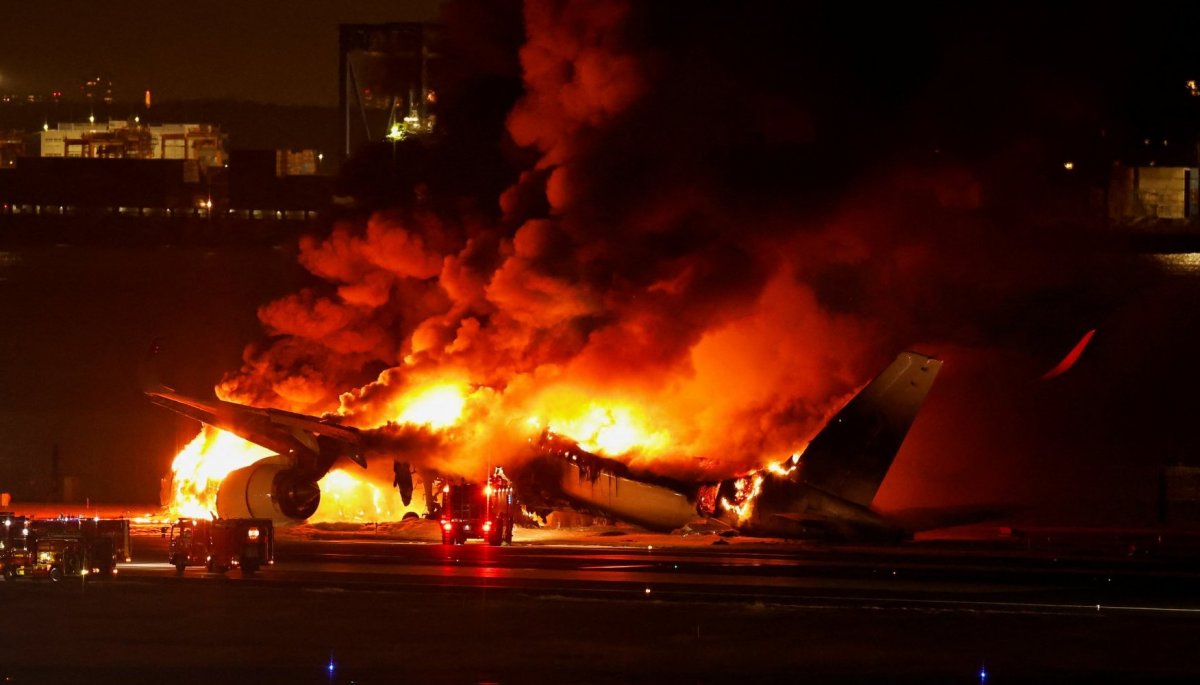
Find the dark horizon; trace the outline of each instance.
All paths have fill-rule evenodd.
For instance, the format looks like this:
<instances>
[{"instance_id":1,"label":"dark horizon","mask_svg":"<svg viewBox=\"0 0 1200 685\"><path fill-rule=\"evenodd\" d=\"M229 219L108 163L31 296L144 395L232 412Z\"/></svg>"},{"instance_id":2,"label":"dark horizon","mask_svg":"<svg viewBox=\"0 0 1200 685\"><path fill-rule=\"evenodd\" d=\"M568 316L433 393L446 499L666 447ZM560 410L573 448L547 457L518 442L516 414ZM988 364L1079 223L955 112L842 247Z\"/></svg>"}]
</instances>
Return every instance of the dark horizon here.
<instances>
[{"instance_id":1,"label":"dark horizon","mask_svg":"<svg viewBox=\"0 0 1200 685\"><path fill-rule=\"evenodd\" d=\"M113 81L116 101L140 102L145 89L151 90L155 101L229 99L289 105L336 106L338 24L352 23L426 22L436 20L441 0L356 0L341 2L267 0L250 4L221 0L202 6L134 0L115 6L80 5L59 0L5 7L5 20L10 29L0 47L0 93L50 93L56 90L76 97L84 80L100 73Z\"/></svg>"}]
</instances>

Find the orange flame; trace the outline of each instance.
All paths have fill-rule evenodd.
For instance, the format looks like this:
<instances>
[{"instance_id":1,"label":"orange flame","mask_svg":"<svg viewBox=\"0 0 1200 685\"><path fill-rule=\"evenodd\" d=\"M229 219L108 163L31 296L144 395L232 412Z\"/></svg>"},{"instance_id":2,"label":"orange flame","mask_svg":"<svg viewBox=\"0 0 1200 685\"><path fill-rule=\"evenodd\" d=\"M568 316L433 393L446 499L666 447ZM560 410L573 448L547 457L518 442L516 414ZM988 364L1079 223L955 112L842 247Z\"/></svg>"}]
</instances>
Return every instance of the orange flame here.
<instances>
[{"instance_id":1,"label":"orange flame","mask_svg":"<svg viewBox=\"0 0 1200 685\"><path fill-rule=\"evenodd\" d=\"M402 402L402 408L395 421L399 423L424 424L436 429L442 429L452 426L458 422L462 415L466 400L463 386L455 383L444 383L426 387Z\"/></svg>"},{"instance_id":2,"label":"orange flame","mask_svg":"<svg viewBox=\"0 0 1200 685\"><path fill-rule=\"evenodd\" d=\"M670 440L665 432L652 432L636 417L633 409L627 406L607 408L592 404L580 416L549 421L548 427L554 432L571 437L584 449L606 455L622 455L634 450L647 451L664 447Z\"/></svg>"},{"instance_id":3,"label":"orange flame","mask_svg":"<svg viewBox=\"0 0 1200 685\"><path fill-rule=\"evenodd\" d=\"M176 457L172 466L172 498L167 511L169 518L211 518L216 513L216 497L221 483L229 473L273 455L271 451L225 431L206 426ZM322 493L321 504L311 520L315 522L349 521L364 522L400 520L407 514L421 515L425 510L423 493L415 493L413 502L406 507L395 490L388 484L373 482L365 472L357 473L341 469L333 469L318 483Z\"/></svg>"},{"instance_id":4,"label":"orange flame","mask_svg":"<svg viewBox=\"0 0 1200 685\"><path fill-rule=\"evenodd\" d=\"M758 470L734 481L735 492L732 501L726 498L720 499L723 509L734 514L739 524L744 523L752 516L757 497L761 494L764 471L783 477L787 477L797 469L800 458L799 454L794 454L782 462L769 463L763 470Z\"/></svg>"},{"instance_id":5,"label":"orange flame","mask_svg":"<svg viewBox=\"0 0 1200 685\"><path fill-rule=\"evenodd\" d=\"M217 491L223 479L232 471L252 464L273 454L268 450L230 433L204 425L200 433L179 452L172 464L172 498L167 510L170 517L211 518L215 512Z\"/></svg>"},{"instance_id":6,"label":"orange flame","mask_svg":"<svg viewBox=\"0 0 1200 685\"><path fill-rule=\"evenodd\" d=\"M322 497L320 505L309 522L369 522L396 521L408 517L422 515L426 510L423 492L416 491L409 506L404 505L397 491L388 484L373 481L364 473L335 468L319 481Z\"/></svg>"},{"instance_id":7,"label":"orange flame","mask_svg":"<svg viewBox=\"0 0 1200 685\"><path fill-rule=\"evenodd\" d=\"M522 431L534 433L547 429L577 442L583 449L610 457L656 456L672 448L672 435L640 402L631 397L599 398L578 387L560 385L509 406L502 395L489 388L469 385L460 374L430 377L379 405L381 411L346 416L360 425L391 422L421 425L445 434L448 453L442 465L468 477L485 473L481 461L495 457L495 450L481 451L480 444L495 445L495 439L505 432L521 445ZM207 518L216 513L216 495L221 482L229 473L272 455L270 451L218 429L206 428L174 459L170 515ZM422 492L406 507L390 481L353 468L331 470L319 483L322 500L312 522L365 522L398 520L407 515L427 513ZM527 423L514 417L538 415Z\"/></svg>"},{"instance_id":8,"label":"orange flame","mask_svg":"<svg viewBox=\"0 0 1200 685\"><path fill-rule=\"evenodd\" d=\"M736 480L734 485L736 489L733 502L726 498L721 499L722 507L727 511L733 512L737 517L739 523L744 523L752 514L755 500L760 493L763 480L761 473L755 473Z\"/></svg>"},{"instance_id":9,"label":"orange flame","mask_svg":"<svg viewBox=\"0 0 1200 685\"><path fill-rule=\"evenodd\" d=\"M535 430L545 429L573 440L585 450L610 457L617 457L634 453L649 455L663 452L671 446L672 438L669 430L651 428L657 422L637 403L624 398L608 401L596 399L585 391L560 386L543 393L536 400L538 416L528 419L528 424Z\"/></svg>"}]
</instances>

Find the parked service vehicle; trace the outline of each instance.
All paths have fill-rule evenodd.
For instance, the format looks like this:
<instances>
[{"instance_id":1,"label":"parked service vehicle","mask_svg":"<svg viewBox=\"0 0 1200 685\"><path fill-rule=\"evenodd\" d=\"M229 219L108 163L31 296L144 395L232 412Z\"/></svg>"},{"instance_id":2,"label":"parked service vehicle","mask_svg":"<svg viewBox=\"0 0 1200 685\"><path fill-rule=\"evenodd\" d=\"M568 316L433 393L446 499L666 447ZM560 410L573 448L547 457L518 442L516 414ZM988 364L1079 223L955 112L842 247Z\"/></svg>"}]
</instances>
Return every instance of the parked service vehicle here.
<instances>
[{"instance_id":1,"label":"parked service vehicle","mask_svg":"<svg viewBox=\"0 0 1200 685\"><path fill-rule=\"evenodd\" d=\"M512 485L501 469L497 468L494 474L483 484L463 482L444 484L441 493L440 512L443 544L462 545L469 539L481 539L496 547L506 541L511 544L514 520L513 515L516 505Z\"/></svg>"},{"instance_id":2,"label":"parked service vehicle","mask_svg":"<svg viewBox=\"0 0 1200 685\"><path fill-rule=\"evenodd\" d=\"M223 573L232 568L240 568L243 575L252 575L263 565L273 563L273 522L269 519L240 518L236 519L180 519L168 529L162 528L164 536L169 535L168 561L176 567L178 574L182 575L187 566L205 566L209 572Z\"/></svg>"}]
</instances>

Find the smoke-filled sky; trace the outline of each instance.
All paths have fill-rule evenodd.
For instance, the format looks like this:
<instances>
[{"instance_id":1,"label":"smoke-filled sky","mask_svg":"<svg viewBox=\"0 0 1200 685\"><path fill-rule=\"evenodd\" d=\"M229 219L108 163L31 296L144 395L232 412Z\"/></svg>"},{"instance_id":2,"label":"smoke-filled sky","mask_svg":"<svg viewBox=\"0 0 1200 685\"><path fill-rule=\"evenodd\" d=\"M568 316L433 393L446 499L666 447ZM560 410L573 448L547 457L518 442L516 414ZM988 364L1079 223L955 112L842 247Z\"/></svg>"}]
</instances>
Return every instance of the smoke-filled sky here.
<instances>
[{"instance_id":1,"label":"smoke-filled sky","mask_svg":"<svg viewBox=\"0 0 1200 685\"><path fill-rule=\"evenodd\" d=\"M1152 516L1157 467L1200 447L1184 427L1194 405L1178 399L1198 376L1185 358L1199 331L1189 309L1196 279L1166 273L1151 259L1127 255L1103 229L1103 182L1111 159L1145 126L1179 132L1175 95L1152 93L1186 71L1186 59L1164 67L1128 39L1139 18L1058 10L1033 16L1006 10L896 9L888 16L847 16L815 6L799 19L792 4L643 3L531 1L521 4L458 2L447 7L446 81L439 89L440 136L399 147L365 151L348 165L343 181L375 210L322 227L300 241L297 259L313 278L289 294L260 303L261 336L219 383L220 396L255 405L340 414L346 422L410 438L394 421L413 394L449 382L467 394L462 422L411 458L462 470L517 457L511 446L526 418L572 427L598 410L614 422L628 410L645 440L621 456L638 467L680 477L729 476L799 450L832 411L903 349L915 349L947 360L929 400L876 503L889 509L990 501L1028 504L1066 520L1113 519L1142 522ZM1056 380L1039 379L1091 328L1098 332L1076 366Z\"/></svg>"}]
</instances>

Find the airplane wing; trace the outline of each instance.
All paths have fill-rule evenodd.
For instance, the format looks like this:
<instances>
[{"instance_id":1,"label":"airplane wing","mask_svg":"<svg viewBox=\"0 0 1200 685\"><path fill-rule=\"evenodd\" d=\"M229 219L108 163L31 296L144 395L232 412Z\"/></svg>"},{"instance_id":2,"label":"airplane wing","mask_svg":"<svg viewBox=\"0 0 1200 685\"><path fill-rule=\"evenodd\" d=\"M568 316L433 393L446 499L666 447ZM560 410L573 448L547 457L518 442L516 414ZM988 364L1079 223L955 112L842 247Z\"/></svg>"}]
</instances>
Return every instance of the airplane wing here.
<instances>
[{"instance_id":1,"label":"airplane wing","mask_svg":"<svg viewBox=\"0 0 1200 685\"><path fill-rule=\"evenodd\" d=\"M204 400L179 393L158 381L157 362L162 344L156 339L152 344L139 372L144 392L151 402L197 421L234 434L289 459L295 466L297 472L315 480L324 475L338 458L344 457L365 468L366 462L360 430L328 419L268 408L259 408L218 400Z\"/></svg>"},{"instance_id":2,"label":"airplane wing","mask_svg":"<svg viewBox=\"0 0 1200 685\"><path fill-rule=\"evenodd\" d=\"M367 465L361 449L361 437L358 429L338 424L329 420L275 409L256 408L218 400L205 401L164 389L144 391L153 403L198 421L232 433L284 456L295 456L306 451L320 454L324 450L335 449L339 456L344 456L363 467Z\"/></svg>"}]
</instances>

